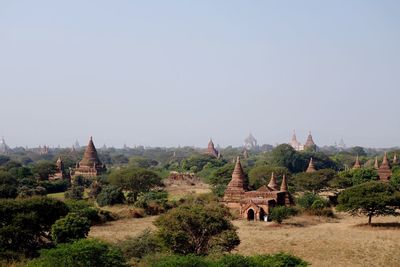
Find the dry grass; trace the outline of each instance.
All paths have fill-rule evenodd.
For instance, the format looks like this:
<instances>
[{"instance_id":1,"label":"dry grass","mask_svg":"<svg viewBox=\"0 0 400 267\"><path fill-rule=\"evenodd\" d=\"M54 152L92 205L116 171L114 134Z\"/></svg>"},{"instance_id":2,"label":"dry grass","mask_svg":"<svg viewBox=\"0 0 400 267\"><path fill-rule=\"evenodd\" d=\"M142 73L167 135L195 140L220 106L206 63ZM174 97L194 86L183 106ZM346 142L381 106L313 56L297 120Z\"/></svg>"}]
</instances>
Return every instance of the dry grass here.
<instances>
[{"instance_id":1,"label":"dry grass","mask_svg":"<svg viewBox=\"0 0 400 267\"><path fill-rule=\"evenodd\" d=\"M363 217L352 217L341 213L339 219L319 219L318 217L300 216L287 221L281 227L273 223L255 222L250 222L239 220L233 222L237 226L241 243L236 252L246 255L272 253L284 251L300 257L317 266L400 266L400 237L399 218L391 217L372 219L378 225L374 227L365 226L367 219ZM89 236L106 240L110 242L114 242L135 236L147 228L154 229L153 222L157 217L149 217L140 219L125 219L92 227Z\"/></svg>"},{"instance_id":2,"label":"dry grass","mask_svg":"<svg viewBox=\"0 0 400 267\"><path fill-rule=\"evenodd\" d=\"M149 217L137 219L123 219L111 222L105 223L106 224L91 227L91 229L89 233L89 237L92 237L102 239L112 243L126 239L128 237L134 237L142 232L146 229L155 229L155 226L153 226L153 221L158 217L153 216Z\"/></svg>"},{"instance_id":3,"label":"dry grass","mask_svg":"<svg viewBox=\"0 0 400 267\"><path fill-rule=\"evenodd\" d=\"M304 259L316 266L400 266L400 228L395 227L399 224L399 219L394 217L378 218L373 218L379 227L372 227L364 226L367 220L365 217L351 217L344 214L340 214L340 218L332 220L323 220L319 221L317 217L296 217L281 226L277 226L272 223L237 221L233 223L240 229L238 230L241 241L238 252L245 255L268 253L273 253L282 251L291 253ZM392 223L387 227L383 226L385 223Z\"/></svg>"},{"instance_id":4,"label":"dry grass","mask_svg":"<svg viewBox=\"0 0 400 267\"><path fill-rule=\"evenodd\" d=\"M199 194L210 193L211 189L209 185L201 182L198 182L193 185L189 185L184 181L180 182L182 183L176 182L166 187L166 190L169 194L169 199L172 200L177 200L188 195Z\"/></svg>"}]
</instances>

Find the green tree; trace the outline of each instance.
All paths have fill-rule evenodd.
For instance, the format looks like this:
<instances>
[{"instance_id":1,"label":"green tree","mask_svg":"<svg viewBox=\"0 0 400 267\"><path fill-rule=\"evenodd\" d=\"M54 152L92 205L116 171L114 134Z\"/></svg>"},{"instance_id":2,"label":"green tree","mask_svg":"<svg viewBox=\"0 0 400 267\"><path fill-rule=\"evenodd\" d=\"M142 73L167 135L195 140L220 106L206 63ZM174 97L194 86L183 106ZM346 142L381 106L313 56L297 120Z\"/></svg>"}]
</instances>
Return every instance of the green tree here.
<instances>
[{"instance_id":1,"label":"green tree","mask_svg":"<svg viewBox=\"0 0 400 267\"><path fill-rule=\"evenodd\" d=\"M33 197L35 198L11 200L0 200L0 258L16 258L22 255L27 257L34 256L37 250L48 244L50 239L49 235L51 227L60 217L65 216L68 212L67 206L62 202L54 199Z\"/></svg>"},{"instance_id":2,"label":"green tree","mask_svg":"<svg viewBox=\"0 0 400 267\"><path fill-rule=\"evenodd\" d=\"M200 205L202 204L194 204L190 205L183 205L171 210L167 213L159 217L154 223L158 228L158 235L167 247L176 253L183 254L190 254L205 255L214 250L223 251L230 251L240 243L240 241L236 233L236 229L229 220L229 210L225 207L214 204Z\"/></svg>"},{"instance_id":3,"label":"green tree","mask_svg":"<svg viewBox=\"0 0 400 267\"><path fill-rule=\"evenodd\" d=\"M103 267L123 267L127 266L126 262L120 250L102 241L87 239L82 239L73 243L61 244L55 248L41 251L40 257L32 261L28 262L27 267L51 267L55 266L72 267L86 267L90 266Z\"/></svg>"},{"instance_id":4,"label":"green tree","mask_svg":"<svg viewBox=\"0 0 400 267\"><path fill-rule=\"evenodd\" d=\"M281 177L284 175L289 175L289 170L284 167L277 167L265 165L261 165L255 167L250 170L249 175L249 186L254 189L257 189L263 185L267 185L270 179L272 173L274 173L277 177Z\"/></svg>"},{"instance_id":5,"label":"green tree","mask_svg":"<svg viewBox=\"0 0 400 267\"><path fill-rule=\"evenodd\" d=\"M345 171L339 172L339 178L333 180L332 182L338 187L344 188L347 186L357 185L363 183L370 181L377 180L378 180L378 174L376 170L374 169L366 168L362 168L360 169L350 169Z\"/></svg>"},{"instance_id":6,"label":"green tree","mask_svg":"<svg viewBox=\"0 0 400 267\"><path fill-rule=\"evenodd\" d=\"M119 243L118 246L121 250L126 258L129 259L135 258L137 259L142 258L147 255L156 253L162 251L162 246L159 241L155 234L148 229L140 233L137 237L129 238Z\"/></svg>"},{"instance_id":7,"label":"green tree","mask_svg":"<svg viewBox=\"0 0 400 267\"><path fill-rule=\"evenodd\" d=\"M315 172L311 173L302 172L297 174L292 177L291 182L295 187L296 191L308 191L317 192L327 187L328 187L330 181L336 178L337 176L336 172L334 170L330 169L322 169L324 170L319 170Z\"/></svg>"},{"instance_id":8,"label":"green tree","mask_svg":"<svg viewBox=\"0 0 400 267\"><path fill-rule=\"evenodd\" d=\"M0 171L0 198L15 198L17 195L17 189L18 183L17 179L8 172L6 171Z\"/></svg>"},{"instance_id":9,"label":"green tree","mask_svg":"<svg viewBox=\"0 0 400 267\"><path fill-rule=\"evenodd\" d=\"M111 205L123 203L125 199L125 197L120 187L114 186L105 186L102 190L98 195L96 199L97 202L100 207L108 205Z\"/></svg>"},{"instance_id":10,"label":"green tree","mask_svg":"<svg viewBox=\"0 0 400 267\"><path fill-rule=\"evenodd\" d=\"M109 176L109 180L110 184L117 186L132 193L134 201L136 201L139 193L143 192L147 192L154 188L163 186L162 179L157 173L145 169L139 168L129 167L113 171Z\"/></svg>"},{"instance_id":11,"label":"green tree","mask_svg":"<svg viewBox=\"0 0 400 267\"><path fill-rule=\"evenodd\" d=\"M37 175L40 180L47 180L51 174L52 176L56 171L56 166L53 162L47 161L39 161L33 166L32 171L35 175Z\"/></svg>"},{"instance_id":12,"label":"green tree","mask_svg":"<svg viewBox=\"0 0 400 267\"><path fill-rule=\"evenodd\" d=\"M83 199L84 191L84 187L82 186L73 185L69 190L64 193L66 199L81 200Z\"/></svg>"},{"instance_id":13,"label":"green tree","mask_svg":"<svg viewBox=\"0 0 400 267\"><path fill-rule=\"evenodd\" d=\"M351 187L341 192L338 199L339 203L336 210L342 211L346 211L353 215L362 214L368 216L368 224L371 225L372 216L400 215L396 210L400 205L400 192L395 190L396 189L389 184L378 181L373 181Z\"/></svg>"},{"instance_id":14,"label":"green tree","mask_svg":"<svg viewBox=\"0 0 400 267\"><path fill-rule=\"evenodd\" d=\"M269 215L269 219L278 223L279 224L281 224L283 221L284 220L289 218L297 214L297 212L294 208L283 206L277 206L272 208Z\"/></svg>"},{"instance_id":15,"label":"green tree","mask_svg":"<svg viewBox=\"0 0 400 267\"><path fill-rule=\"evenodd\" d=\"M87 236L90 229L90 223L88 219L76 213L69 213L67 216L58 220L52 225L51 234L53 240L57 243L67 243L83 238Z\"/></svg>"}]
</instances>

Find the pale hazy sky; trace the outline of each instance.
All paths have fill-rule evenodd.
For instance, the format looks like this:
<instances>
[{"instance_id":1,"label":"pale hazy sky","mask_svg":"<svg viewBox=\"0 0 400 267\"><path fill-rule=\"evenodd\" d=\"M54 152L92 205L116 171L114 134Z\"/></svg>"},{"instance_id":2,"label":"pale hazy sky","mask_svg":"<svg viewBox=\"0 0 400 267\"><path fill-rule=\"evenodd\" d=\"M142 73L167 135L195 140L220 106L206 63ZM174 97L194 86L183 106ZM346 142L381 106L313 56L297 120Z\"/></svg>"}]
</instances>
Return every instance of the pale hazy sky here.
<instances>
[{"instance_id":1,"label":"pale hazy sky","mask_svg":"<svg viewBox=\"0 0 400 267\"><path fill-rule=\"evenodd\" d=\"M399 104L400 100L400 1L337 0L327 1L183 1L87 1L0 0L0 135L4 135L10 145L32 146L42 144L69 146L77 139L84 145L91 134L98 146L105 144L118 146L135 144L172 146L187 145L206 146L210 136L220 145L240 145L250 132L262 143L276 144L290 140L292 129L296 128L299 140L304 142L308 131L312 131L317 145L331 144L343 137L347 144L367 146L400 146Z\"/></svg>"}]
</instances>

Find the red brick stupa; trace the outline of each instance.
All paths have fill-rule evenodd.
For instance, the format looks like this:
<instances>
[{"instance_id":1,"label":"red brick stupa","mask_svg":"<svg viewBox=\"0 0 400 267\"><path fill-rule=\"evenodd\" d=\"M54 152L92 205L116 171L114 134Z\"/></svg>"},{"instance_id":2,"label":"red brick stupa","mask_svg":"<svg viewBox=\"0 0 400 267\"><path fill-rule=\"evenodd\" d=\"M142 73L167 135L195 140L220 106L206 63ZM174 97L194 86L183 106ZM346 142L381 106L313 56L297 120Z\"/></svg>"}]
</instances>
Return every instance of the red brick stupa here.
<instances>
[{"instance_id":1,"label":"red brick stupa","mask_svg":"<svg viewBox=\"0 0 400 267\"><path fill-rule=\"evenodd\" d=\"M382 163L379 168L378 171L379 179L383 181L388 181L390 178L392 174L391 169L389 162L387 158L387 156L386 152L385 152Z\"/></svg>"},{"instance_id":2,"label":"red brick stupa","mask_svg":"<svg viewBox=\"0 0 400 267\"><path fill-rule=\"evenodd\" d=\"M216 150L213 142L211 138L210 139L210 140L208 144L207 153L207 154L212 156L216 158L219 158L220 157L220 153Z\"/></svg>"},{"instance_id":3,"label":"red brick stupa","mask_svg":"<svg viewBox=\"0 0 400 267\"><path fill-rule=\"evenodd\" d=\"M316 172L315 166L314 165L313 160L311 157L309 164L307 168L306 173L311 173Z\"/></svg>"},{"instance_id":4,"label":"red brick stupa","mask_svg":"<svg viewBox=\"0 0 400 267\"><path fill-rule=\"evenodd\" d=\"M361 167L360 161L359 160L359 156L357 155L355 163L353 167L353 169L360 169Z\"/></svg>"},{"instance_id":5,"label":"red brick stupa","mask_svg":"<svg viewBox=\"0 0 400 267\"><path fill-rule=\"evenodd\" d=\"M91 136L88 145L85 150L83 158L77 165L75 171L74 176L78 176L78 175L89 178L98 176L106 172L106 167L100 160L98 156L97 151L95 147Z\"/></svg>"}]
</instances>

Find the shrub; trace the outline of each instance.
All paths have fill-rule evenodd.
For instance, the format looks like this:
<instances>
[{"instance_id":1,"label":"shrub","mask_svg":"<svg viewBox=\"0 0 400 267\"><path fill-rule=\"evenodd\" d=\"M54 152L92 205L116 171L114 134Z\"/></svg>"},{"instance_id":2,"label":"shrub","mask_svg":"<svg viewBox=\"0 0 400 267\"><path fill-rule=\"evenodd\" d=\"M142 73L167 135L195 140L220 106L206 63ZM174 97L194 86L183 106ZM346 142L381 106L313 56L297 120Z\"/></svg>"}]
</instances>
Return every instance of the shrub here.
<instances>
[{"instance_id":1,"label":"shrub","mask_svg":"<svg viewBox=\"0 0 400 267\"><path fill-rule=\"evenodd\" d=\"M201 205L203 204L192 204L190 205L183 205L173 209L158 218L154 223L158 228L158 235L166 246L174 252L182 254L192 254L203 255L208 253L217 249L221 251L230 251L240 243L240 241L236 233L236 229L229 220L230 216L229 210L225 207L214 204Z\"/></svg>"},{"instance_id":2,"label":"shrub","mask_svg":"<svg viewBox=\"0 0 400 267\"><path fill-rule=\"evenodd\" d=\"M142 258L149 254L160 252L162 247L159 241L154 234L147 229L137 236L123 241L119 245L119 247L127 259L136 258Z\"/></svg>"},{"instance_id":3,"label":"shrub","mask_svg":"<svg viewBox=\"0 0 400 267\"><path fill-rule=\"evenodd\" d=\"M97 197L96 199L99 206L113 205L116 204L123 203L125 198L121 188L114 186L105 186Z\"/></svg>"},{"instance_id":4,"label":"shrub","mask_svg":"<svg viewBox=\"0 0 400 267\"><path fill-rule=\"evenodd\" d=\"M297 204L302 208L308 210L306 209L311 209L311 208L313 204L316 200L319 200L323 202L326 202L323 198L316 194L307 192L309 193L306 193L297 199Z\"/></svg>"},{"instance_id":5,"label":"shrub","mask_svg":"<svg viewBox=\"0 0 400 267\"><path fill-rule=\"evenodd\" d=\"M56 193L63 192L67 190L70 184L68 180L60 180L56 181L43 181L39 182L39 185L45 188L48 194L49 193Z\"/></svg>"},{"instance_id":6,"label":"shrub","mask_svg":"<svg viewBox=\"0 0 400 267\"><path fill-rule=\"evenodd\" d=\"M66 200L65 202L67 205L71 213L72 212L77 214L80 216L85 217L90 221L91 225L102 222L102 220L99 214L99 210L84 200Z\"/></svg>"},{"instance_id":7,"label":"shrub","mask_svg":"<svg viewBox=\"0 0 400 267\"><path fill-rule=\"evenodd\" d=\"M148 192L139 194L137 201L135 202L135 206L139 208L141 208L145 210L146 214L151 215L157 215L164 212L167 208L168 194L166 191L152 191Z\"/></svg>"},{"instance_id":8,"label":"shrub","mask_svg":"<svg viewBox=\"0 0 400 267\"><path fill-rule=\"evenodd\" d=\"M80 200L83 199L84 191L84 187L82 186L73 185L68 191L64 193L66 199Z\"/></svg>"},{"instance_id":9,"label":"shrub","mask_svg":"<svg viewBox=\"0 0 400 267\"><path fill-rule=\"evenodd\" d=\"M86 237L90 229L90 224L89 220L85 217L83 217L76 213L69 213L67 216L58 220L53 224L51 232L52 238L56 243L68 243L72 241Z\"/></svg>"},{"instance_id":10,"label":"shrub","mask_svg":"<svg viewBox=\"0 0 400 267\"><path fill-rule=\"evenodd\" d=\"M217 257L206 257L191 255L171 255L148 258L146 262L146 266L159 267L173 267L177 266L182 267L222 267L220 266L229 267L300 267L305 267L309 265L308 263L297 257L284 253L279 253L277 254L267 255L247 256L228 254Z\"/></svg>"},{"instance_id":11,"label":"shrub","mask_svg":"<svg viewBox=\"0 0 400 267\"><path fill-rule=\"evenodd\" d=\"M279 206L272 208L268 218L280 224L286 219L297 214L297 210L294 209L294 208L283 206Z\"/></svg>"},{"instance_id":12,"label":"shrub","mask_svg":"<svg viewBox=\"0 0 400 267\"><path fill-rule=\"evenodd\" d=\"M45 196L47 193L45 188L40 186L35 187L33 188L26 186L22 186L18 188L18 197L21 198L29 198L33 196Z\"/></svg>"},{"instance_id":13,"label":"shrub","mask_svg":"<svg viewBox=\"0 0 400 267\"><path fill-rule=\"evenodd\" d=\"M41 251L40 257L28 263L26 267L51 267L55 266L72 267L84 267L88 266L105 267L118 267L127 266L121 251L101 241L88 239L82 239L72 243L58 245L56 248Z\"/></svg>"},{"instance_id":14,"label":"shrub","mask_svg":"<svg viewBox=\"0 0 400 267\"><path fill-rule=\"evenodd\" d=\"M62 202L54 199L39 197L34 198L13 200L0 200L0 257L5 258L15 258L23 254L27 257L34 256L37 250L48 244L50 238L49 234L51 227L55 221L68 213L68 207Z\"/></svg>"}]
</instances>

